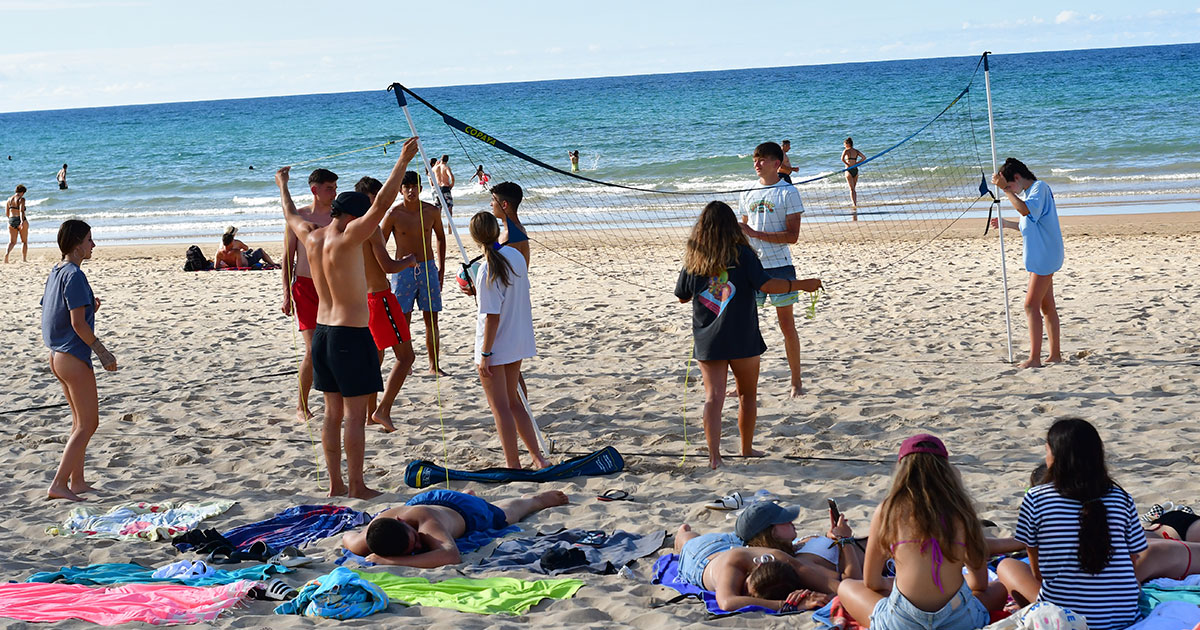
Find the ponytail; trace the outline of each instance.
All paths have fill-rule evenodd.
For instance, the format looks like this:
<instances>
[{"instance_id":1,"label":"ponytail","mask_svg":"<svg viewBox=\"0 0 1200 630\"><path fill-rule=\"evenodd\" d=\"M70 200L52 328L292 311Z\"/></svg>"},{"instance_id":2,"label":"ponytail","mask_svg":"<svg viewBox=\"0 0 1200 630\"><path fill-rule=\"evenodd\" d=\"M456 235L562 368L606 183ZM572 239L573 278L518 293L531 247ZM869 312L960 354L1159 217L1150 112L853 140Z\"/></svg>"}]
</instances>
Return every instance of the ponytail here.
<instances>
[{"instance_id":1,"label":"ponytail","mask_svg":"<svg viewBox=\"0 0 1200 630\"><path fill-rule=\"evenodd\" d=\"M1045 475L1045 481L1053 484L1059 495L1082 503L1079 520L1077 560L1081 569L1090 574L1100 574L1113 558L1114 548L1108 522L1107 507L1103 500L1116 485L1109 475L1106 467L1103 443L1095 427L1083 419L1070 418L1056 421L1047 433L1047 444L1053 459Z\"/></svg>"},{"instance_id":2,"label":"ponytail","mask_svg":"<svg viewBox=\"0 0 1200 630\"><path fill-rule=\"evenodd\" d=\"M513 272L510 262L500 252L496 246L500 233L499 225L494 216L487 212L480 212L472 217L469 226L469 230L473 239L483 248L485 258L488 268L488 274L491 281L498 281L505 286L510 286Z\"/></svg>"}]
</instances>

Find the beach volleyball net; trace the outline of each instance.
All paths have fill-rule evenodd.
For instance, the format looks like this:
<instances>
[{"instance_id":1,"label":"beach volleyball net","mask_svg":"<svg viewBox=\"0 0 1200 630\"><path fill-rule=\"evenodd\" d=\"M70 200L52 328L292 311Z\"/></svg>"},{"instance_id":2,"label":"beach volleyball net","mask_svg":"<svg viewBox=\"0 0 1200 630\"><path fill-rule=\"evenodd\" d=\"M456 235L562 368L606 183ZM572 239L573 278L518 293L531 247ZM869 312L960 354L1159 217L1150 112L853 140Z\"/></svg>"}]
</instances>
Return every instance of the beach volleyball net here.
<instances>
[{"instance_id":1,"label":"beach volleyball net","mask_svg":"<svg viewBox=\"0 0 1200 630\"><path fill-rule=\"evenodd\" d=\"M476 125L459 119L397 82L391 86L402 109L422 110L418 119L440 118L442 123L415 128L431 158L449 153L458 180L453 190L454 220L469 258L478 254L465 228L472 214L489 209L489 188L502 181L519 183L525 194L518 213L536 249L554 254L586 274L595 274L646 288L671 291L682 260L685 241L698 214L712 200L726 201L740 217L739 198L744 191L758 188L749 156L746 160L746 186L718 190L682 179L650 185L635 178L602 180L603 168L574 172L567 161L567 149L578 140L565 130L546 129L545 134L563 134L562 149L551 155L530 153L506 142L503 124ZM981 159L980 142L986 142L987 124L977 67L964 89L948 96L940 111L931 111L929 120L858 164L857 208L851 202L845 167L808 175L802 171L791 176L805 207L798 241L791 249L799 277L821 277L827 287L898 265L928 245L969 212L987 210L993 199ZM484 184L471 176L480 165L487 176ZM750 154L757 142L734 149L741 154Z\"/></svg>"}]
</instances>

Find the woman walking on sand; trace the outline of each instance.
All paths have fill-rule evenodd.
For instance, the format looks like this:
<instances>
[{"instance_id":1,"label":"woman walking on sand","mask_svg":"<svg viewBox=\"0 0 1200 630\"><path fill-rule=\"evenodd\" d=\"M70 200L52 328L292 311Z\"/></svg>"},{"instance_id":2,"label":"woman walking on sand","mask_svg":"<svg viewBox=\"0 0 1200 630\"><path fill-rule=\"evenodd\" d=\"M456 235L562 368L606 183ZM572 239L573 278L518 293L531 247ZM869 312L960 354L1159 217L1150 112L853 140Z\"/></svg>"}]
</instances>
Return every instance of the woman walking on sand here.
<instances>
[{"instance_id":1,"label":"woman walking on sand","mask_svg":"<svg viewBox=\"0 0 1200 630\"><path fill-rule=\"evenodd\" d=\"M42 327L44 343L50 348L50 368L62 386L72 413L72 429L59 466L48 492L50 499L86 500L78 495L94 489L84 479L84 464L88 442L98 427L98 400L96 382L90 355L95 352L105 370L114 371L118 368L115 358L96 337L94 330L95 312L102 304L95 296L80 266L83 261L90 258L95 246L89 225L83 221L71 219L61 225L57 238L63 261L54 266L47 280L42 303Z\"/></svg>"},{"instance_id":2,"label":"woman walking on sand","mask_svg":"<svg viewBox=\"0 0 1200 630\"><path fill-rule=\"evenodd\" d=\"M15 194L6 201L6 214L10 236L10 242L6 252L5 263L9 263L9 257L19 237L22 243L22 261L27 261L29 225L26 214L26 203L24 197L27 190L24 185L18 185L15 190Z\"/></svg>"},{"instance_id":3,"label":"woman walking on sand","mask_svg":"<svg viewBox=\"0 0 1200 630\"><path fill-rule=\"evenodd\" d=\"M1064 244L1053 194L1048 184L1039 180L1021 161L1009 157L993 177L993 184L1005 192L1012 206L1021 216L1020 223L1006 220L1002 223L1004 228L1019 229L1023 237L1024 265L1029 274L1029 283L1024 305L1030 336L1030 356L1018 365L1022 368L1041 367L1041 350L1044 320L1049 346L1048 363L1062 362L1060 343L1060 323L1053 292L1053 276L1062 266L1064 259ZM999 227L999 219L992 219L992 227Z\"/></svg>"}]
</instances>

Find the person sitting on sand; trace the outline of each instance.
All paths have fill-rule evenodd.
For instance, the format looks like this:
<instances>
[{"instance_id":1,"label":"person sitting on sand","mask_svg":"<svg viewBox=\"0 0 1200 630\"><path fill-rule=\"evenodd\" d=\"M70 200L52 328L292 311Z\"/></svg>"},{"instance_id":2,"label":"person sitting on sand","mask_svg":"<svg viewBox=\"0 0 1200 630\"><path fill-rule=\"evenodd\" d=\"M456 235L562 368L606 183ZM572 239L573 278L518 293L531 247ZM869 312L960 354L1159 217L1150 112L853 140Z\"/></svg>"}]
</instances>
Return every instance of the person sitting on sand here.
<instances>
[{"instance_id":1,"label":"person sitting on sand","mask_svg":"<svg viewBox=\"0 0 1200 630\"><path fill-rule=\"evenodd\" d=\"M730 533L711 533L702 535L692 530L688 524L684 524L676 531L674 549L679 556L679 580L715 593L718 606L727 611L734 611L747 606L758 606L783 611L815 609L827 603L837 590L838 578L836 573L795 557L780 548L745 546L742 538Z\"/></svg>"},{"instance_id":2,"label":"person sitting on sand","mask_svg":"<svg viewBox=\"0 0 1200 630\"><path fill-rule=\"evenodd\" d=\"M222 236L222 246L215 255L215 269L230 268L250 268L260 262L265 262L269 269L277 268L278 266L268 254L261 247L251 251L249 247L241 241L235 238L237 231L237 227L229 226Z\"/></svg>"},{"instance_id":3,"label":"person sitting on sand","mask_svg":"<svg viewBox=\"0 0 1200 630\"><path fill-rule=\"evenodd\" d=\"M330 496L344 495L364 499L376 498L380 493L366 486L363 475L365 428L369 394L384 390L377 351L369 329L369 312L362 246L375 232L386 211L398 193L405 168L417 151L417 139L411 138L404 143L402 152L373 204L364 193L350 192L339 194L332 205L331 224L322 226L307 220L298 212L288 189L289 166L281 168L275 175L287 224L307 253L316 290L320 297L312 346L314 387L324 393L325 415L322 431L322 443L329 476ZM345 445L349 484L343 483L341 460L343 440Z\"/></svg>"},{"instance_id":4,"label":"person sitting on sand","mask_svg":"<svg viewBox=\"0 0 1200 630\"><path fill-rule=\"evenodd\" d=\"M462 559L455 540L474 532L501 529L518 522L535 512L568 503L568 497L561 491L549 491L518 498L504 499L490 503L476 496L449 490L438 489L421 493L408 500L404 506L387 509L375 516L365 529L344 534L342 540L345 548L377 564L429 568L459 563Z\"/></svg>"}]
</instances>

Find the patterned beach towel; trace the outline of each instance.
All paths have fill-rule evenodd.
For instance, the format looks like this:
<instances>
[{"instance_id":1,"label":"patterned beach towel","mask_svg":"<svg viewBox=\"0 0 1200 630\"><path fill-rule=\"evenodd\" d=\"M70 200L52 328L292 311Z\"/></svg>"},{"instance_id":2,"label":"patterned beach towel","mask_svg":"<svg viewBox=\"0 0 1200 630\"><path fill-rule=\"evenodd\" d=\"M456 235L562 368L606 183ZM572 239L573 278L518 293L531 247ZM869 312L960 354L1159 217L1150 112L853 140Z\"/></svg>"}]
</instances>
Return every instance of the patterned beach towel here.
<instances>
[{"instance_id":1,"label":"patterned beach towel","mask_svg":"<svg viewBox=\"0 0 1200 630\"><path fill-rule=\"evenodd\" d=\"M18 583L0 584L0 616L31 622L50 622L78 619L106 626L138 621L156 625L189 624L214 620L224 611L242 602L255 583L250 581L240 581L229 585L202 587L167 584L136 584L107 588L95 588L79 585L36 583Z\"/></svg>"},{"instance_id":2,"label":"patterned beach towel","mask_svg":"<svg viewBox=\"0 0 1200 630\"><path fill-rule=\"evenodd\" d=\"M103 514L94 513L91 507L74 507L61 525L47 527L46 531L49 535L83 538L139 539L151 541L166 540L196 527L202 520L225 512L237 502L230 500L216 500L200 502L172 502L155 503L141 502L118 506Z\"/></svg>"},{"instance_id":3,"label":"patterned beach towel","mask_svg":"<svg viewBox=\"0 0 1200 630\"><path fill-rule=\"evenodd\" d=\"M257 542L264 542L270 549L281 550L288 546L302 547L314 541L330 537L365 524L371 519L370 515L344 506L328 505L302 505L285 509L269 519L237 527L224 533L224 537L239 551L245 551ZM181 551L186 551L193 546L185 542L178 542L174 545Z\"/></svg>"},{"instance_id":4,"label":"patterned beach towel","mask_svg":"<svg viewBox=\"0 0 1200 630\"><path fill-rule=\"evenodd\" d=\"M119 584L138 584L163 583L186 584L190 586L208 586L234 583L242 580L265 581L273 574L288 572L293 570L279 565L263 564L230 570L217 569L205 575L191 578L171 577L154 577L155 569L128 563L105 563L88 565L84 567L63 567L56 571L38 572L29 577L25 582L75 584L91 586Z\"/></svg>"}]
</instances>

